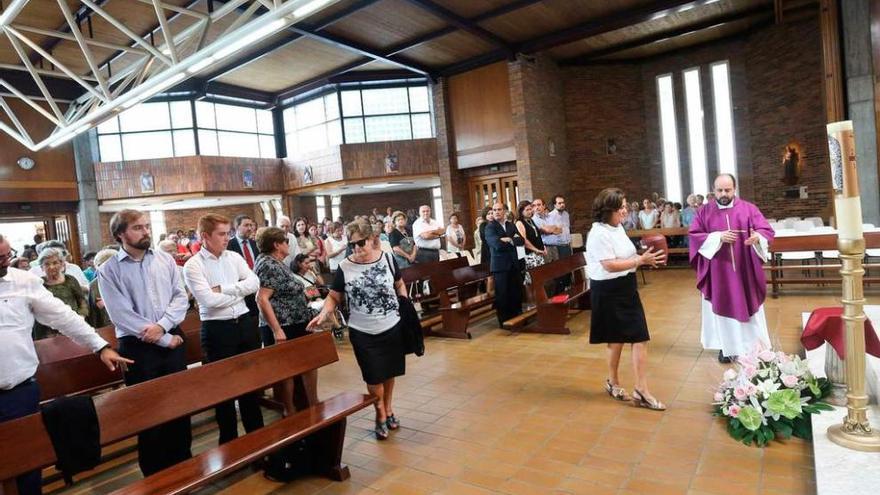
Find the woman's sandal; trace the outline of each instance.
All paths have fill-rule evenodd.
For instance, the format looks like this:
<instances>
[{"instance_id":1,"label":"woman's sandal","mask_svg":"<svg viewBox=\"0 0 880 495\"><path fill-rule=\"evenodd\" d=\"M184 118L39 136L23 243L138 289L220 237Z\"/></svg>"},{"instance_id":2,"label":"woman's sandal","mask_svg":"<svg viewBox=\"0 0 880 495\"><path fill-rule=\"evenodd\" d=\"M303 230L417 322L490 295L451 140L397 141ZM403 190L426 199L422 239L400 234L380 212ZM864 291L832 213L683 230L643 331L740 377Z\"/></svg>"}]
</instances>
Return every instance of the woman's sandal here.
<instances>
[{"instance_id":1,"label":"woman's sandal","mask_svg":"<svg viewBox=\"0 0 880 495\"><path fill-rule=\"evenodd\" d=\"M609 396L616 400L621 401L626 401L630 400L626 393L625 389L622 388L611 383L607 378L604 387L605 391L607 392Z\"/></svg>"},{"instance_id":2,"label":"woman's sandal","mask_svg":"<svg viewBox=\"0 0 880 495\"><path fill-rule=\"evenodd\" d=\"M634 389L633 396L632 400L635 406L657 411L662 411L666 410L666 405L661 402L655 398L648 399L638 389Z\"/></svg>"},{"instance_id":3,"label":"woman's sandal","mask_svg":"<svg viewBox=\"0 0 880 495\"><path fill-rule=\"evenodd\" d=\"M386 427L385 422L381 422L377 421L374 431L377 440L387 440L389 436L388 430Z\"/></svg>"},{"instance_id":4,"label":"woman's sandal","mask_svg":"<svg viewBox=\"0 0 880 495\"><path fill-rule=\"evenodd\" d=\"M387 417L385 424L388 430L396 430L400 428L400 424L399 420L395 417L396 416L392 414Z\"/></svg>"}]
</instances>

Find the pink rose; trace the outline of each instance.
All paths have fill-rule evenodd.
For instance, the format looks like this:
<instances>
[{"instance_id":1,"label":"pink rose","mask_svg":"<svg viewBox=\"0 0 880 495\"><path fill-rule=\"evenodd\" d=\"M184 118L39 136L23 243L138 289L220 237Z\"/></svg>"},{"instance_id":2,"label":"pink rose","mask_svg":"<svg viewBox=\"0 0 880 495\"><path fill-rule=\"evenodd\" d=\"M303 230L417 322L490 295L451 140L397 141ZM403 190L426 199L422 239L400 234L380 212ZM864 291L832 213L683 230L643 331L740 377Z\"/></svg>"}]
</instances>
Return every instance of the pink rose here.
<instances>
[{"instance_id":1,"label":"pink rose","mask_svg":"<svg viewBox=\"0 0 880 495\"><path fill-rule=\"evenodd\" d=\"M798 381L799 381L797 377L793 375L782 375L781 379L784 386L790 388L794 388L798 385Z\"/></svg>"},{"instance_id":2,"label":"pink rose","mask_svg":"<svg viewBox=\"0 0 880 495\"><path fill-rule=\"evenodd\" d=\"M724 380L729 381L730 381L734 380L737 376L737 372L733 369L728 369L724 372L723 376Z\"/></svg>"},{"instance_id":3,"label":"pink rose","mask_svg":"<svg viewBox=\"0 0 880 495\"><path fill-rule=\"evenodd\" d=\"M742 387L736 387L734 390L734 397L738 400L742 401L746 399L748 397L748 393L746 389Z\"/></svg>"},{"instance_id":4,"label":"pink rose","mask_svg":"<svg viewBox=\"0 0 880 495\"><path fill-rule=\"evenodd\" d=\"M746 388L746 391L747 395L751 396L757 394L758 390L757 386L751 383L749 383Z\"/></svg>"},{"instance_id":5,"label":"pink rose","mask_svg":"<svg viewBox=\"0 0 880 495\"><path fill-rule=\"evenodd\" d=\"M731 405L728 410L728 415L731 417L736 418L740 412L741 408L737 405Z\"/></svg>"},{"instance_id":6,"label":"pink rose","mask_svg":"<svg viewBox=\"0 0 880 495\"><path fill-rule=\"evenodd\" d=\"M777 359L780 363L789 362L790 360L789 356L783 352L781 351L780 351L776 353L776 357Z\"/></svg>"},{"instance_id":7,"label":"pink rose","mask_svg":"<svg viewBox=\"0 0 880 495\"><path fill-rule=\"evenodd\" d=\"M762 361L766 362L770 362L773 361L776 356L776 355L773 351L769 350L763 350L758 353L758 358Z\"/></svg>"},{"instance_id":8,"label":"pink rose","mask_svg":"<svg viewBox=\"0 0 880 495\"><path fill-rule=\"evenodd\" d=\"M743 371L748 379L750 379L750 380L756 376L758 371L756 367L751 365L747 365L743 367Z\"/></svg>"},{"instance_id":9,"label":"pink rose","mask_svg":"<svg viewBox=\"0 0 880 495\"><path fill-rule=\"evenodd\" d=\"M715 392L714 396L713 398L715 402L722 402L724 398L723 394L720 392Z\"/></svg>"}]
</instances>

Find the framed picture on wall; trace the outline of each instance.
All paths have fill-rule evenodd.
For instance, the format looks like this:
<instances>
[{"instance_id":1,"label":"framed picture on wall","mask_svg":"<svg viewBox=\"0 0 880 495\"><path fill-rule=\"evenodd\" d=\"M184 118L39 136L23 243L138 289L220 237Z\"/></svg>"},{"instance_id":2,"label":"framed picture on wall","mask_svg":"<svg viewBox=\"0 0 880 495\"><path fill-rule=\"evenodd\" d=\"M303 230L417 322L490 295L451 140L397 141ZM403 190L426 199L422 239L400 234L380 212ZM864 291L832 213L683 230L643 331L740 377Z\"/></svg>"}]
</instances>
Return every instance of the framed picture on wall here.
<instances>
[{"instance_id":1,"label":"framed picture on wall","mask_svg":"<svg viewBox=\"0 0 880 495\"><path fill-rule=\"evenodd\" d=\"M247 169L242 172L243 184L244 188L252 189L254 186L254 175L253 170Z\"/></svg>"},{"instance_id":2,"label":"framed picture on wall","mask_svg":"<svg viewBox=\"0 0 880 495\"><path fill-rule=\"evenodd\" d=\"M612 155L616 154L617 150L617 147L615 138L608 138L606 141L606 154L608 155Z\"/></svg>"},{"instance_id":3,"label":"framed picture on wall","mask_svg":"<svg viewBox=\"0 0 880 495\"><path fill-rule=\"evenodd\" d=\"M142 194L155 193L154 183L154 179L151 173L147 172L143 172L140 177L140 181L141 191Z\"/></svg>"},{"instance_id":4,"label":"framed picture on wall","mask_svg":"<svg viewBox=\"0 0 880 495\"><path fill-rule=\"evenodd\" d=\"M303 184L309 185L308 184L313 184L313 173L312 168L310 165L306 165L304 169L303 174Z\"/></svg>"},{"instance_id":5,"label":"framed picture on wall","mask_svg":"<svg viewBox=\"0 0 880 495\"><path fill-rule=\"evenodd\" d=\"M398 156L396 152L391 152L386 155L384 162L386 173L391 174L395 174L399 173L399 165Z\"/></svg>"}]
</instances>

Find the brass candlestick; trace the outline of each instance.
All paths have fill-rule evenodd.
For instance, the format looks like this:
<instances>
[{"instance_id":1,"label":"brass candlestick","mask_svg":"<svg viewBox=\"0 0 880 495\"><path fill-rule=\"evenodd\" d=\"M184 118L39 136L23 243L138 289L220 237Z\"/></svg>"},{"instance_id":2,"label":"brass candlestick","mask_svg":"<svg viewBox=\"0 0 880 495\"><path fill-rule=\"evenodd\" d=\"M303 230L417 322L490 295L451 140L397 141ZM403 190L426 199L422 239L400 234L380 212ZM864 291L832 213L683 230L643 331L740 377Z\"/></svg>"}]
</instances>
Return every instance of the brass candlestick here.
<instances>
[{"instance_id":1,"label":"brass candlestick","mask_svg":"<svg viewBox=\"0 0 880 495\"><path fill-rule=\"evenodd\" d=\"M843 319L845 327L846 352L845 357L847 389L847 414L842 423L828 428L829 439L839 445L855 450L875 452L880 450L880 435L871 428L867 416L868 397L866 393L865 373L866 369L865 343L863 282L864 270L862 263L865 249L857 174L854 138L851 121L832 123L827 126L838 231L838 246L841 262Z\"/></svg>"}]
</instances>

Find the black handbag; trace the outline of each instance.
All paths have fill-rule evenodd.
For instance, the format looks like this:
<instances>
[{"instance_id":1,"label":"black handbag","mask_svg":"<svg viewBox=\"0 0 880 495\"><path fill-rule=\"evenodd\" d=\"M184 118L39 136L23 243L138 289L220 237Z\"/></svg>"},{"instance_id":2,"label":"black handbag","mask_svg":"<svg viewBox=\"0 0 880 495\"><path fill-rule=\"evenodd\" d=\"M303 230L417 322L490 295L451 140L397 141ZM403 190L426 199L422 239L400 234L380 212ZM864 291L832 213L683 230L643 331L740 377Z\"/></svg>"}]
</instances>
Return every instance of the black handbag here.
<instances>
[{"instance_id":1,"label":"black handbag","mask_svg":"<svg viewBox=\"0 0 880 495\"><path fill-rule=\"evenodd\" d=\"M271 481L280 482L289 482L301 477L314 473L314 465L313 458L307 439L303 439L283 448L279 451L269 455L265 460L264 467L264 476Z\"/></svg>"},{"instance_id":2,"label":"black handbag","mask_svg":"<svg viewBox=\"0 0 880 495\"><path fill-rule=\"evenodd\" d=\"M405 353L420 356L424 355L425 350L424 339L419 318L412 301L407 297L398 295L401 331Z\"/></svg>"}]
</instances>

